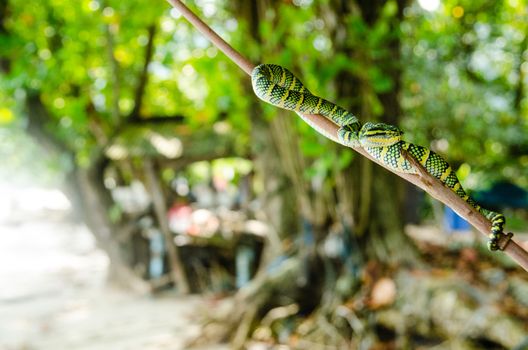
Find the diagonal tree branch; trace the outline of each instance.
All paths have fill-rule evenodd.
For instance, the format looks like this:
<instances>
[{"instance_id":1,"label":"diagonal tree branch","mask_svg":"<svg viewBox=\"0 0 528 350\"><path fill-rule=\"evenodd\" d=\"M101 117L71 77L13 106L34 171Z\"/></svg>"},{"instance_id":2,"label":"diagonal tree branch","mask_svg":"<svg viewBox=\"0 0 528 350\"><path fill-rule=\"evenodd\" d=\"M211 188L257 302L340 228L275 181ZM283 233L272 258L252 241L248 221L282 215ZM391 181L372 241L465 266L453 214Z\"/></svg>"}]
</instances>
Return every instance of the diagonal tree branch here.
<instances>
[{"instance_id":1,"label":"diagonal tree branch","mask_svg":"<svg viewBox=\"0 0 528 350\"><path fill-rule=\"evenodd\" d=\"M182 14L195 28L207 38L219 49L238 65L243 71L250 75L254 67L255 66L233 48L204 22L199 18L186 6L180 0L167 0L172 6L182 13Z\"/></svg>"},{"instance_id":2,"label":"diagonal tree branch","mask_svg":"<svg viewBox=\"0 0 528 350\"><path fill-rule=\"evenodd\" d=\"M431 175L424 169L422 165L407 154L406 157L413 165L418 170L418 174L409 174L397 172L374 160L362 147L352 148L365 157L424 190L433 197L451 208L470 223L474 227L480 232L487 237L491 229L491 223L480 213L438 180ZM210 40L246 73L250 75L255 66L235 50L179 0L167 0L173 7L180 11L185 18L199 31ZM338 126L331 121L320 115L315 115L303 114L297 113L300 117L319 133L332 140L339 143L337 136ZM528 253L512 239L506 237L499 242L505 253L508 255L528 272Z\"/></svg>"},{"instance_id":3,"label":"diagonal tree branch","mask_svg":"<svg viewBox=\"0 0 528 350\"><path fill-rule=\"evenodd\" d=\"M525 88L524 83L525 75L524 71L522 67L525 61L524 57L524 53L528 50L528 25L525 30L524 36L523 40L520 45L518 59L517 67L516 68L518 76L518 81L517 86L514 91L514 96L513 109L517 112L519 117L520 117L522 99L524 98L525 92Z\"/></svg>"},{"instance_id":4,"label":"diagonal tree branch","mask_svg":"<svg viewBox=\"0 0 528 350\"><path fill-rule=\"evenodd\" d=\"M105 34L107 42L107 56L110 63L110 72L112 84L111 110L110 114L113 125L117 125L120 121L120 116L119 101L121 93L120 66L115 55L115 47L113 28L110 24L105 24Z\"/></svg>"},{"instance_id":5,"label":"diagonal tree branch","mask_svg":"<svg viewBox=\"0 0 528 350\"><path fill-rule=\"evenodd\" d=\"M144 62L142 70L139 75L138 79L138 83L135 90L134 99L135 105L129 116L132 119L138 119L140 115L143 100L145 89L148 83L148 67L152 59L154 48L154 41L156 30L156 26L153 24L148 27L148 39L146 47L145 46Z\"/></svg>"},{"instance_id":6,"label":"diagonal tree branch","mask_svg":"<svg viewBox=\"0 0 528 350\"><path fill-rule=\"evenodd\" d=\"M6 36L9 34L5 24L8 13L8 1L6 0L0 0L0 38L2 38L2 36ZM0 74L1 72L6 73L8 73L10 69L10 63L8 59L1 54L0 55Z\"/></svg>"}]
</instances>

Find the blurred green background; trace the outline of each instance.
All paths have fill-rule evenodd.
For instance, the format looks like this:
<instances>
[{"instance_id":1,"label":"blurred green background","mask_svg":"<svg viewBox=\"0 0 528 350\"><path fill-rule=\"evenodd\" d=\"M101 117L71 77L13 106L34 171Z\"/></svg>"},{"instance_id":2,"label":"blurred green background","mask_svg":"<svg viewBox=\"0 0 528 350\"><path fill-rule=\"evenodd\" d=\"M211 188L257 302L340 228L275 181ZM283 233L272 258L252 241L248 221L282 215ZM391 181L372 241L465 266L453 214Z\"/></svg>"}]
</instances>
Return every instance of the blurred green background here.
<instances>
[{"instance_id":1,"label":"blurred green background","mask_svg":"<svg viewBox=\"0 0 528 350\"><path fill-rule=\"evenodd\" d=\"M74 4L61 0L40 1L0 0L0 239L4 247L0 279L13 290L0 295L6 317L0 318L0 348L170 349L194 347L268 349L528 349L528 279L525 272L501 254L487 252L484 239L456 215L409 184L353 152L322 137L292 113L264 104L254 96L248 77L164 1L83 0ZM465 187L484 207L505 213L508 230L515 232L520 243L527 241L528 213L528 3L524 0L388 0L254 0L250 1L196 0L185 3L253 63L279 63L297 74L311 91L352 111L362 121L381 121L401 127L405 140L429 147L447 159ZM175 328L187 323L185 313L160 336L142 323L132 330L108 332L137 312L147 321L167 317L163 310L178 310L186 304L195 306L200 318L192 332L181 326L180 331L191 337L183 342ZM56 316L81 300L89 300L67 322L43 322L39 309ZM113 318L98 329L86 329L86 324L105 317L94 311L100 301ZM147 305L130 295L150 295ZM53 262L48 269L34 270L44 261ZM51 286L51 298L37 286ZM70 263L81 255L87 259L75 266Z\"/></svg>"}]
</instances>

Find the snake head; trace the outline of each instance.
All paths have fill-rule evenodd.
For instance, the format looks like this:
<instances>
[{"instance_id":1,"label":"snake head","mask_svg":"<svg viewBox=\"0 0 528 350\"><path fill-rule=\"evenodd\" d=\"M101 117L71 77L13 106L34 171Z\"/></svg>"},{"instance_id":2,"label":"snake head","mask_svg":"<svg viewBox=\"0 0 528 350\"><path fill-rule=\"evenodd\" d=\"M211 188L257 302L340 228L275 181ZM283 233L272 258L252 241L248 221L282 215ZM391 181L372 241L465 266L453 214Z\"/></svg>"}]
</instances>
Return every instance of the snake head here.
<instances>
[{"instance_id":1,"label":"snake head","mask_svg":"<svg viewBox=\"0 0 528 350\"><path fill-rule=\"evenodd\" d=\"M392 145L400 141L403 133L398 127L388 124L382 123L378 123L366 122L363 126L359 132L359 141L363 147L384 147Z\"/></svg>"}]
</instances>

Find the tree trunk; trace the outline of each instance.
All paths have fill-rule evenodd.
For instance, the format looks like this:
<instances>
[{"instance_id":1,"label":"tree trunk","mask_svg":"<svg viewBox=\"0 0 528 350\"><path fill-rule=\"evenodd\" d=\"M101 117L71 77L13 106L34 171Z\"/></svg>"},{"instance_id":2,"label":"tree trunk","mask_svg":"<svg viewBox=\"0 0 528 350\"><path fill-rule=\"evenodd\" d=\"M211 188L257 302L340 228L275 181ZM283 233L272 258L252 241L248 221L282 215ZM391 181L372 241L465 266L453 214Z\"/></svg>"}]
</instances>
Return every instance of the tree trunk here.
<instances>
[{"instance_id":1,"label":"tree trunk","mask_svg":"<svg viewBox=\"0 0 528 350\"><path fill-rule=\"evenodd\" d=\"M264 196L262 200L267 221L272 227L277 236L282 240L290 239L293 234L297 232L299 223L296 193L292 187L292 183L283 164L281 155L284 145L281 141L285 134L291 134L291 115L285 116L289 119L284 121L278 118L285 118L282 114L270 121L265 119L260 102L254 98L249 109L249 116L251 120L251 139L252 153L257 176L262 179L264 187ZM249 26L251 39L260 44L259 26L265 7L262 1L243 1L236 4L234 11L244 23ZM249 80L245 84L247 96L253 96L253 91ZM283 247L273 245L274 256L280 254ZM261 57L253 57L254 61L259 61ZM297 148L295 144L287 146Z\"/></svg>"},{"instance_id":2,"label":"tree trunk","mask_svg":"<svg viewBox=\"0 0 528 350\"><path fill-rule=\"evenodd\" d=\"M144 160L144 167L147 187L149 190L152 200L156 217L164 238L169 260L173 282L174 282L182 295L190 293L190 287L182 266L178 247L174 243L173 236L170 231L167 216L168 211L165 198L162 187L159 180L158 175L152 160L147 157Z\"/></svg>"},{"instance_id":3,"label":"tree trunk","mask_svg":"<svg viewBox=\"0 0 528 350\"><path fill-rule=\"evenodd\" d=\"M117 239L126 228L112 223L108 216L108 212L114 203L108 191L104 186L104 171L106 163L102 150L91 162L87 167L81 167L76 164L73 154L66 145L48 130L47 126L51 121L51 117L42 102L38 93L30 90L26 102L26 108L28 119L27 131L49 154L66 159L71 170L65 175L64 192L72 204L77 217L83 221L95 236L98 246L107 253L110 260L108 280L113 284L143 293L148 291L148 284L138 277L129 266L128 248L120 243Z\"/></svg>"},{"instance_id":4,"label":"tree trunk","mask_svg":"<svg viewBox=\"0 0 528 350\"><path fill-rule=\"evenodd\" d=\"M414 258L414 248L403 234L403 220L404 214L402 209L404 185L402 180L366 159L357 157L351 164L349 169L343 169L344 175L335 175L344 179L342 184L347 187L337 188L338 196L352 196L353 200L350 204L342 198L339 200L347 205L346 211L352 211L354 224L352 230L356 237L360 237L366 253L366 257L385 262L395 262ZM361 78L347 71L340 72L336 80L338 99L352 101L346 108L357 114L362 123L377 120L390 124L397 125L401 114L401 109L398 100L401 70L399 66L400 48L399 38L396 34L381 42L390 53L375 59L363 50L350 44L351 40L357 42L357 33L350 32L348 22L351 16L359 17L367 26L372 27L380 17L385 1L359 1L355 4L338 0L333 0L331 6L325 9L334 19L333 38L335 51L343 52L364 67L374 66L383 69L382 74L391 80L392 86L390 91L376 94L370 79ZM391 19L385 19L392 26L390 33L397 32L403 13L404 1L398 1L398 13ZM373 95L378 99L383 109L383 113L380 117L371 103ZM350 150L339 150L346 153Z\"/></svg>"},{"instance_id":5,"label":"tree trunk","mask_svg":"<svg viewBox=\"0 0 528 350\"><path fill-rule=\"evenodd\" d=\"M104 185L103 178L104 160L95 161L89 168L76 168L74 180L67 181L68 190L66 190L72 203L82 210L82 218L95 237L98 245L109 256L108 282L120 288L130 289L140 293L150 292L150 285L137 276L130 266L130 242L121 242L117 237L128 237L125 231L129 228L112 223L108 216L109 209L113 205L113 201Z\"/></svg>"}]
</instances>

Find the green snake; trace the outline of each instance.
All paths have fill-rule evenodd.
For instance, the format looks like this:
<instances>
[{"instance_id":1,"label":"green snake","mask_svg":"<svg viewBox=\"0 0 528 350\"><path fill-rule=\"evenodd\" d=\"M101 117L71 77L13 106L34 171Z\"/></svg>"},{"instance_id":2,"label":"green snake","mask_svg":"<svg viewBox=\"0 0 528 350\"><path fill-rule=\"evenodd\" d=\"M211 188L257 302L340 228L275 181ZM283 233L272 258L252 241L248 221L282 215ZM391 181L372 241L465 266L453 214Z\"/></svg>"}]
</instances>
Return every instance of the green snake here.
<instances>
[{"instance_id":1,"label":"green snake","mask_svg":"<svg viewBox=\"0 0 528 350\"><path fill-rule=\"evenodd\" d=\"M417 160L429 174L435 177L483 215L491 222L491 231L489 235L488 248L493 251L500 249L499 242L503 234L503 227L505 223L505 217L501 214L482 208L470 197L466 193L451 166L440 156L427 148L401 140L402 131L395 126L382 123L367 122L362 125L356 117L345 109L329 101L314 95L288 70L278 65L268 64L262 64L253 69L251 77L253 89L256 95L262 100L275 106L300 113L317 114L324 116L339 126L338 133L338 139L341 144L350 147L362 147L374 158L386 166L396 171L407 173L417 173L416 169L405 158L402 151L405 151Z\"/></svg>"}]
</instances>

